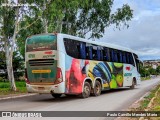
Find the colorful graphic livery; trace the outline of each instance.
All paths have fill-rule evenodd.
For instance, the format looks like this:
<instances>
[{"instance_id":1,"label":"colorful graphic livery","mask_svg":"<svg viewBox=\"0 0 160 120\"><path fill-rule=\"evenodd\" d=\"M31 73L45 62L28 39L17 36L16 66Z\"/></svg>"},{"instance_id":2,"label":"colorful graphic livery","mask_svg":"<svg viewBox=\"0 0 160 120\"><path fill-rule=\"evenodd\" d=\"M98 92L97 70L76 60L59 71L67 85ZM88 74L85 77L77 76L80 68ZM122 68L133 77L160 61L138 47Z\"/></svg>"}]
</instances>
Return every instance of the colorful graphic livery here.
<instances>
[{"instance_id":1,"label":"colorful graphic livery","mask_svg":"<svg viewBox=\"0 0 160 120\"><path fill-rule=\"evenodd\" d=\"M121 87L128 87L133 88L140 83L139 65L140 61L138 60L138 56L131 50L120 46L92 41L87 40L69 35L63 34L47 34L35 35L27 38L26 43L25 65L26 69L25 74L26 72L26 84L28 92L45 93L51 93L55 97L59 97L63 94L70 94L79 95L84 98L90 97L90 94L97 96L101 94L101 91L105 90L114 89Z\"/></svg>"}]
</instances>

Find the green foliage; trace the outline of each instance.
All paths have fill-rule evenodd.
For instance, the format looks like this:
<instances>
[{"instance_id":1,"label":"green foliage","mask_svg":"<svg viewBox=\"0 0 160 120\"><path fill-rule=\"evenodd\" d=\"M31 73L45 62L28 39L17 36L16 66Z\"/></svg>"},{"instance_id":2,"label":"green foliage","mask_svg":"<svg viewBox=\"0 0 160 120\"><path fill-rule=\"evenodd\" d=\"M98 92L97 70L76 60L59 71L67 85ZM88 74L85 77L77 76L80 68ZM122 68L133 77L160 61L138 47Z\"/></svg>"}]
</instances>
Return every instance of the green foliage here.
<instances>
[{"instance_id":1,"label":"green foliage","mask_svg":"<svg viewBox=\"0 0 160 120\"><path fill-rule=\"evenodd\" d=\"M17 81L16 84L17 87L26 87L26 83L23 79L22 81Z\"/></svg>"},{"instance_id":2,"label":"green foliage","mask_svg":"<svg viewBox=\"0 0 160 120\"><path fill-rule=\"evenodd\" d=\"M37 5L33 7L29 7L28 14L23 15L23 19L20 24L21 28L26 27L24 26L32 25L26 29L22 29L17 36L19 49L23 57L24 57L24 46L26 38L34 34L44 33L45 31L44 30L47 25L47 31L49 32L53 32L53 31L84 37L86 36L86 34L90 35L90 38L98 38L102 37L106 29L105 28L111 26L109 25L114 24L116 28L120 29L122 25L129 27L130 26L126 23L133 17L133 10L131 10L130 6L126 4L125 4L120 8L119 8L114 12L111 11L113 3L113 0L100 0L102 1L94 0L59 0L53 1L45 0L41 1L37 0L31 0L27 1L29 4L33 3ZM44 21L45 20L48 22L44 23Z\"/></svg>"},{"instance_id":3,"label":"green foliage","mask_svg":"<svg viewBox=\"0 0 160 120\"><path fill-rule=\"evenodd\" d=\"M7 68L6 70L7 67L6 66L5 53L1 51L0 54L0 78L1 76L0 81L5 81L3 80L7 79Z\"/></svg>"},{"instance_id":4,"label":"green foliage","mask_svg":"<svg viewBox=\"0 0 160 120\"><path fill-rule=\"evenodd\" d=\"M27 26L31 24L33 25L32 26L25 29L23 29L20 31L18 36L17 37L17 42L18 40L17 44L19 48L19 50L21 54L23 57L24 59L25 49L25 42L26 38L30 36L35 34L39 34L45 31L42 30L44 30L42 25L42 21L38 20L35 18L31 18L28 16L24 16L25 20L26 21L22 21L20 24L21 27L25 27L27 24ZM34 24L32 24L35 20L36 22L36 20L38 21Z\"/></svg>"},{"instance_id":5,"label":"green foliage","mask_svg":"<svg viewBox=\"0 0 160 120\"><path fill-rule=\"evenodd\" d=\"M14 75L17 80L20 79L18 78L24 75L24 62L21 56L18 51L15 51L13 55L13 65ZM4 52L0 52L0 56L3 56L3 57L0 58L0 67L2 71L0 74L2 80L3 78L3 80L7 79L7 70L5 69L7 69L6 65L6 61L5 56L4 58L5 54L4 56L5 53Z\"/></svg>"},{"instance_id":6,"label":"green foliage","mask_svg":"<svg viewBox=\"0 0 160 120\"><path fill-rule=\"evenodd\" d=\"M160 74L160 67L159 65L156 69L157 74Z\"/></svg>"},{"instance_id":7,"label":"green foliage","mask_svg":"<svg viewBox=\"0 0 160 120\"><path fill-rule=\"evenodd\" d=\"M80 8L78 19L76 19L75 23L76 27L74 32L78 35L82 37L86 37L84 36L88 33L90 33L90 38L98 38L103 37L104 31L105 33L105 28L110 26L112 24L116 24L114 25L118 28L120 28L122 24L126 25L128 27L127 21L131 20L133 13L131 12L133 12L127 4L123 5L122 8L118 8L116 12L114 13L111 11L113 3L113 0L104 0L98 1L92 0L90 1L86 1L88 2L83 5L81 5ZM73 22L70 23L74 23L74 20ZM83 2L81 3L83 4Z\"/></svg>"},{"instance_id":8,"label":"green foliage","mask_svg":"<svg viewBox=\"0 0 160 120\"><path fill-rule=\"evenodd\" d=\"M156 70L157 69L153 69L151 66L148 70L151 75L157 75Z\"/></svg>"},{"instance_id":9,"label":"green foliage","mask_svg":"<svg viewBox=\"0 0 160 120\"><path fill-rule=\"evenodd\" d=\"M10 85L9 81L4 82L0 82L0 95L5 95L12 94L25 93L27 92L26 85L25 81L24 80L22 81L16 81L16 85L18 89L18 91L16 92L11 91L10 89Z\"/></svg>"},{"instance_id":10,"label":"green foliage","mask_svg":"<svg viewBox=\"0 0 160 120\"><path fill-rule=\"evenodd\" d=\"M10 87L9 82L10 81L5 81L7 82L0 82L0 89L3 88L9 88ZM24 80L20 81L16 81L16 86L19 87L26 87L26 84Z\"/></svg>"},{"instance_id":11,"label":"green foliage","mask_svg":"<svg viewBox=\"0 0 160 120\"><path fill-rule=\"evenodd\" d=\"M111 26L109 25L114 24L117 28L121 28L121 24L128 27L127 21L131 20L133 16L133 10L126 4L119 8L114 12L111 11L113 3L113 0L57 0L29 0L25 1L17 1L23 4L27 3L30 4L34 3L35 6L30 6L26 8L23 6L19 7L15 7L11 6L0 7L0 23L2 26L0 29L3 39L0 38L0 42L5 44L5 50L8 50L10 55L9 58L11 62L12 59L12 48L17 44L19 52L24 58L25 48L25 41L27 37L34 34L38 34L46 32L46 27L48 32L52 32L55 31L82 37L86 37L86 34L90 35L90 38L98 38L102 37L105 32L105 28ZM15 59L13 64L14 70L23 69L21 68L16 68L23 66L22 63L20 58L15 55L16 56L17 62ZM14 45L13 38L14 34L16 37L16 42ZM0 63L5 68L5 63ZM21 76L19 75L15 74L16 77ZM14 22L18 19L18 23ZM7 2L5 1L1 1L2 3ZM16 1L12 1L13 3Z\"/></svg>"},{"instance_id":12,"label":"green foliage","mask_svg":"<svg viewBox=\"0 0 160 120\"><path fill-rule=\"evenodd\" d=\"M140 71L141 77L146 77L150 75L149 71L144 67L142 66L140 66Z\"/></svg>"},{"instance_id":13,"label":"green foliage","mask_svg":"<svg viewBox=\"0 0 160 120\"><path fill-rule=\"evenodd\" d=\"M140 71L141 77L146 77L152 75L156 75L160 74L160 66L159 66L155 69L151 68L153 67L147 66L146 67L140 66Z\"/></svg>"},{"instance_id":14,"label":"green foliage","mask_svg":"<svg viewBox=\"0 0 160 120\"><path fill-rule=\"evenodd\" d=\"M10 87L9 82L0 82L0 88L9 88Z\"/></svg>"}]
</instances>

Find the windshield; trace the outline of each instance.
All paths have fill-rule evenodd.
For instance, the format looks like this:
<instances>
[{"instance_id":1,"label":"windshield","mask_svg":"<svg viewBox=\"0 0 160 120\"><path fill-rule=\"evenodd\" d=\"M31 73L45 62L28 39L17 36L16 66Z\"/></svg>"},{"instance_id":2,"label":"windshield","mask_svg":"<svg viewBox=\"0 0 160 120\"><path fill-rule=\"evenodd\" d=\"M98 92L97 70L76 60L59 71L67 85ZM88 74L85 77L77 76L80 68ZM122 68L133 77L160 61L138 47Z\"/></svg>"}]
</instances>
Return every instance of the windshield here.
<instances>
[{"instance_id":1,"label":"windshield","mask_svg":"<svg viewBox=\"0 0 160 120\"><path fill-rule=\"evenodd\" d=\"M57 45L56 36L54 35L39 35L37 36L33 36L27 39L26 48L26 52L37 51L52 50L57 50Z\"/></svg>"}]
</instances>

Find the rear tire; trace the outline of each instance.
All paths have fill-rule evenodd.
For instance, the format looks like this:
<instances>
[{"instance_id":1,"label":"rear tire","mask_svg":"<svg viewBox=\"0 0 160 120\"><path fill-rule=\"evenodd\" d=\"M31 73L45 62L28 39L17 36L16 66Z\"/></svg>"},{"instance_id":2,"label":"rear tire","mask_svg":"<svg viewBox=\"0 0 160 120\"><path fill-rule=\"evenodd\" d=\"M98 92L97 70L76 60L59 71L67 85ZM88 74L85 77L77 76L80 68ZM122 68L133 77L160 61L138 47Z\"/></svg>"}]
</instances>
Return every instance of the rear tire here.
<instances>
[{"instance_id":1,"label":"rear tire","mask_svg":"<svg viewBox=\"0 0 160 120\"><path fill-rule=\"evenodd\" d=\"M130 89L134 89L136 84L135 80L133 80L132 82L132 86L131 84Z\"/></svg>"},{"instance_id":2,"label":"rear tire","mask_svg":"<svg viewBox=\"0 0 160 120\"><path fill-rule=\"evenodd\" d=\"M100 82L98 81L96 81L95 84L92 95L97 96L99 96L101 93L101 89L102 87Z\"/></svg>"},{"instance_id":3,"label":"rear tire","mask_svg":"<svg viewBox=\"0 0 160 120\"><path fill-rule=\"evenodd\" d=\"M91 91L91 87L89 83L87 82L84 83L82 94L81 92L80 97L83 98L88 98L90 95Z\"/></svg>"},{"instance_id":4,"label":"rear tire","mask_svg":"<svg viewBox=\"0 0 160 120\"><path fill-rule=\"evenodd\" d=\"M55 98L60 98L62 94L50 94Z\"/></svg>"}]
</instances>

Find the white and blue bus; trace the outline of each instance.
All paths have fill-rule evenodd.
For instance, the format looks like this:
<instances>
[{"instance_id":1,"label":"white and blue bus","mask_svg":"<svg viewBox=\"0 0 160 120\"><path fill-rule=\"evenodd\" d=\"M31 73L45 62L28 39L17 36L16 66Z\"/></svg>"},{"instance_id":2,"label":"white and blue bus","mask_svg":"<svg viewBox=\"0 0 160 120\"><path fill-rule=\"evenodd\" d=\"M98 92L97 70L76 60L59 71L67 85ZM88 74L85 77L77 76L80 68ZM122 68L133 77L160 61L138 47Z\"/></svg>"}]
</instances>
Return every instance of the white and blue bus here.
<instances>
[{"instance_id":1,"label":"white and blue bus","mask_svg":"<svg viewBox=\"0 0 160 120\"><path fill-rule=\"evenodd\" d=\"M28 37L26 41L25 62L26 84L28 92L41 93L50 93L55 97L59 97L63 94L79 95L84 98L88 98L91 94L95 96L99 96L103 90L113 89L127 87L133 88L140 83L139 64L138 56L130 49L115 45L101 42L97 41L92 41L77 37L65 34L57 33L58 34L52 33L48 34L43 34L35 35Z\"/></svg>"}]
</instances>

